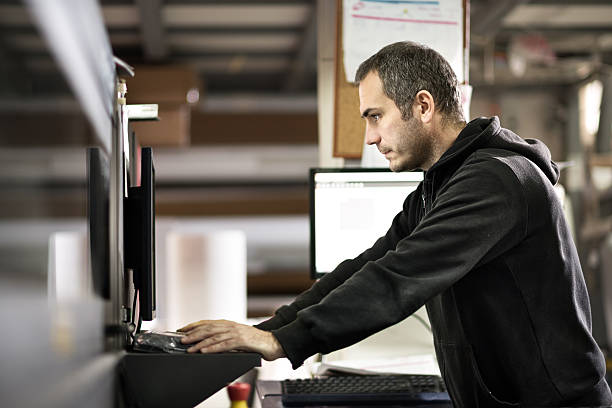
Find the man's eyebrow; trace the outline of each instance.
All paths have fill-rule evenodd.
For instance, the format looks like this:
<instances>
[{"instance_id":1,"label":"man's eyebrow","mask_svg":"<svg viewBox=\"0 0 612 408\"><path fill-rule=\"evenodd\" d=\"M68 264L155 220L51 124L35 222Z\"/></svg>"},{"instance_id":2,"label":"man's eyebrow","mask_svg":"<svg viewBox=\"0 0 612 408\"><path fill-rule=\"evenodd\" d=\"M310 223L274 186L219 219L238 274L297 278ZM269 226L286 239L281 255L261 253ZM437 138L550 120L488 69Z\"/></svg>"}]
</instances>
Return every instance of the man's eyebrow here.
<instances>
[{"instance_id":1,"label":"man's eyebrow","mask_svg":"<svg viewBox=\"0 0 612 408\"><path fill-rule=\"evenodd\" d=\"M366 109L362 114L361 117L363 118L367 118L370 114L375 108L370 108Z\"/></svg>"}]
</instances>

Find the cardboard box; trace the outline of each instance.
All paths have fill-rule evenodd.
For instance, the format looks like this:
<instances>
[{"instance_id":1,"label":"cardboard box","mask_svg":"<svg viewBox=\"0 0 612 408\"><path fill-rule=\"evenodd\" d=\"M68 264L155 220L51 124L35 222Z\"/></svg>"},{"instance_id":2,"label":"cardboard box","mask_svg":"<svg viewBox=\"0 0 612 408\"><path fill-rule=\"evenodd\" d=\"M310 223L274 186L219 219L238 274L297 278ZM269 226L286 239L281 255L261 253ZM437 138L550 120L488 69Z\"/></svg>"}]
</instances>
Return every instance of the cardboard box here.
<instances>
[{"instance_id":1,"label":"cardboard box","mask_svg":"<svg viewBox=\"0 0 612 408\"><path fill-rule=\"evenodd\" d=\"M127 87L127 104L134 104L155 103L160 104L188 104L187 94L190 90L197 89L198 93L201 92L201 81L196 71L189 67L173 65L143 65L135 67L135 77L126 79Z\"/></svg>"},{"instance_id":2,"label":"cardboard box","mask_svg":"<svg viewBox=\"0 0 612 408\"><path fill-rule=\"evenodd\" d=\"M190 141L191 109L188 105L182 104L166 104L159 104L159 121L136 121L130 122L130 127L135 133L141 146L184 146L189 145Z\"/></svg>"}]
</instances>

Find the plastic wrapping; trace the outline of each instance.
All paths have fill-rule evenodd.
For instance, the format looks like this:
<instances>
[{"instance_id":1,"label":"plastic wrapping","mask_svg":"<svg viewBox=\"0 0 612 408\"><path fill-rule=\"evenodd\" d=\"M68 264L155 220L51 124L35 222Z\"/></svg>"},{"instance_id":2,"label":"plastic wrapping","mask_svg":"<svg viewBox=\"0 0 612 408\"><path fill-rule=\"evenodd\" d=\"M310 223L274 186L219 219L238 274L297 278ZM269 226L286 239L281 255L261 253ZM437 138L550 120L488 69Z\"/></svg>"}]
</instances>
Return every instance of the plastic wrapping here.
<instances>
[{"instance_id":1,"label":"plastic wrapping","mask_svg":"<svg viewBox=\"0 0 612 408\"><path fill-rule=\"evenodd\" d=\"M192 345L181 343L181 338L185 336L183 333L173 332L165 332L146 331L137 334L134 338L133 345L133 349L137 351L148 352L182 353L186 353L188 348Z\"/></svg>"}]
</instances>

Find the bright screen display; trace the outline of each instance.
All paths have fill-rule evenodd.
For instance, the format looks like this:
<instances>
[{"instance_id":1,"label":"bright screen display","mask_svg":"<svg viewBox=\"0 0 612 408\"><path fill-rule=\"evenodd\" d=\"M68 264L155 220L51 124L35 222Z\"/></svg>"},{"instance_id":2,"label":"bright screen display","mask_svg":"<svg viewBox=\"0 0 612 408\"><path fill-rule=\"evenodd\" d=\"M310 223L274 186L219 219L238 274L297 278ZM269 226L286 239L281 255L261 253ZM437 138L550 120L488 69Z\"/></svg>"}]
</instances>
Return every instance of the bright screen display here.
<instances>
[{"instance_id":1,"label":"bright screen display","mask_svg":"<svg viewBox=\"0 0 612 408\"><path fill-rule=\"evenodd\" d=\"M396 173L386 170L321 169L314 169L311 174L311 260L313 277L319 277L323 274L331 271L343 260L353 258L371 246L378 238L386 233L393 219L402 209L402 205L407 196L414 191L423 177L423 172L404 172Z\"/></svg>"}]
</instances>

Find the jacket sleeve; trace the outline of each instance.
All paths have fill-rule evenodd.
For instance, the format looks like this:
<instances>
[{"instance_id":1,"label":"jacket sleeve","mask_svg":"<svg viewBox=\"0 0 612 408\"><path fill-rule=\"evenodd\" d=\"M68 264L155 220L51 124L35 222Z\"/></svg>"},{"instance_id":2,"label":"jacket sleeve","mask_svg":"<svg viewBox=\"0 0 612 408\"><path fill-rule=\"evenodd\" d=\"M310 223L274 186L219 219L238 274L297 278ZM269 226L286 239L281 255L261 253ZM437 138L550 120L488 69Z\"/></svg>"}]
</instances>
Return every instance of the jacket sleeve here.
<instances>
[{"instance_id":1,"label":"jacket sleeve","mask_svg":"<svg viewBox=\"0 0 612 408\"><path fill-rule=\"evenodd\" d=\"M509 168L495 160L472 160L460 169L439 193L432 206L411 234L398 242L397 247L377 260L367 262L342 284L337 286L318 303L302 309L291 323L272 331L295 368L301 365L306 358L317 352L327 353L355 343L406 318L433 297L450 287L476 266L487 262L518 243L525 233L526 201L517 178Z\"/></svg>"},{"instance_id":2,"label":"jacket sleeve","mask_svg":"<svg viewBox=\"0 0 612 408\"><path fill-rule=\"evenodd\" d=\"M270 331L282 327L295 320L300 310L318 303L333 290L343 283L351 276L368 262L381 258L388 251L394 249L399 241L410 233L417 224L416 215L421 210L420 197L421 186L420 186L407 197L403 205L403 211L397 214L393 221L391 226L385 235L377 240L374 245L353 259L343 261L332 271L319 280L309 289L298 296L291 304L280 307L273 317L255 326L262 330Z\"/></svg>"}]
</instances>

